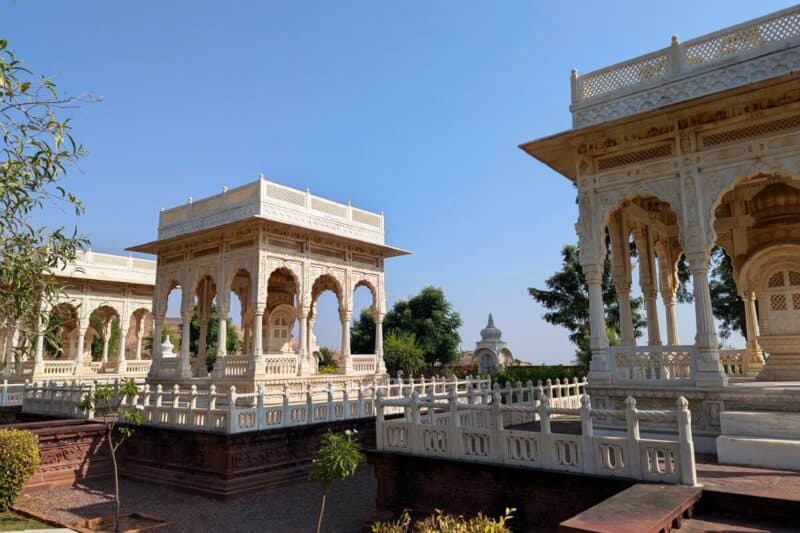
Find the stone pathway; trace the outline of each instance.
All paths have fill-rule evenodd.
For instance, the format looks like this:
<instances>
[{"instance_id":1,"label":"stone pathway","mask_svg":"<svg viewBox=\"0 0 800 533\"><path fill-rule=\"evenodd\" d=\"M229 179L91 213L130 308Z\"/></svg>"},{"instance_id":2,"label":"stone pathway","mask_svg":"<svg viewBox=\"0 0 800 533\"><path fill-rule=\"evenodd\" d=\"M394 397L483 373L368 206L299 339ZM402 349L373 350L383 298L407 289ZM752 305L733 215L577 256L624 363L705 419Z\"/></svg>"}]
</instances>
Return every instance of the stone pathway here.
<instances>
[{"instance_id":1,"label":"stone pathway","mask_svg":"<svg viewBox=\"0 0 800 533\"><path fill-rule=\"evenodd\" d=\"M121 479L123 512L139 512L168 520L169 525L158 529L159 533L211 531L209 532L245 532L306 533L315 529L321 494L321 484L307 481L266 489L262 492L237 497L225 502L164 487ZM69 524L84 519L113 514L114 505L111 499L113 480L102 480L72 487L53 488L22 496L18 502L18 506ZM370 468L366 465L361 467L353 479L333 483L329 495L323 530L329 532L360 532L364 524L375 512L376 483Z\"/></svg>"}]
</instances>

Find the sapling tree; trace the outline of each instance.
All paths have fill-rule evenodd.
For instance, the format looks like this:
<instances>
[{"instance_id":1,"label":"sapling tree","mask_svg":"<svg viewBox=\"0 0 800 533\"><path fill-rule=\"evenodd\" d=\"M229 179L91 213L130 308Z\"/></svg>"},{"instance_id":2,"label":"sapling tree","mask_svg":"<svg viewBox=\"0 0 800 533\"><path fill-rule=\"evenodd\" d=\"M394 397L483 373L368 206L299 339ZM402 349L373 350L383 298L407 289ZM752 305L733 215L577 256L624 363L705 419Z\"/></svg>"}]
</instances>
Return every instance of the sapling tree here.
<instances>
[{"instance_id":1,"label":"sapling tree","mask_svg":"<svg viewBox=\"0 0 800 533\"><path fill-rule=\"evenodd\" d=\"M357 430L348 430L343 433L335 433L328 431L323 437L323 443L312 462L312 467L310 479L323 482L323 490L321 500L321 505L317 523L316 532L320 533L328 493L331 483L336 480L343 480L353 476L364 457L361 451L360 445L356 438Z\"/></svg>"},{"instance_id":2,"label":"sapling tree","mask_svg":"<svg viewBox=\"0 0 800 533\"><path fill-rule=\"evenodd\" d=\"M114 479L114 491L116 508L115 517L115 531L120 531L121 508L119 492L119 477L116 453L120 446L134 434L134 427L142 424L144 420L142 411L132 406L126 404L137 395L138 389L133 380L127 379L121 382L119 387L105 386L98 387L82 399L79 405L82 410L92 413L94 417L102 420L106 426L106 441L112 459Z\"/></svg>"}]
</instances>

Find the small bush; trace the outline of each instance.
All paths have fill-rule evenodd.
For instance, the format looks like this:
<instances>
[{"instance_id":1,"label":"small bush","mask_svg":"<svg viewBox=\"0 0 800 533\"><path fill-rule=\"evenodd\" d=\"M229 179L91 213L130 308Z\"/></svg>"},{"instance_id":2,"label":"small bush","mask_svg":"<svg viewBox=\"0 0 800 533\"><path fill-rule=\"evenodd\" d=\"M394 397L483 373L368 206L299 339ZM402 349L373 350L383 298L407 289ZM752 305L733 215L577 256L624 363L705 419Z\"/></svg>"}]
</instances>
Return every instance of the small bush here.
<instances>
[{"instance_id":1,"label":"small bush","mask_svg":"<svg viewBox=\"0 0 800 533\"><path fill-rule=\"evenodd\" d=\"M399 519L393 522L381 522L373 524L371 529L372 533L511 533L507 522L513 518L514 509L506 509L505 515L495 520L480 513L476 517L468 518L445 514L439 510L423 520L413 523L407 509Z\"/></svg>"},{"instance_id":2,"label":"small bush","mask_svg":"<svg viewBox=\"0 0 800 533\"><path fill-rule=\"evenodd\" d=\"M554 365L548 366L509 366L503 369L492 376L493 381L498 382L503 386L507 382L514 384L519 381L525 384L528 380L532 381L535 386L539 379L544 382L548 379L554 380L558 379L562 380L566 378L571 381L576 377L582 377L576 366Z\"/></svg>"},{"instance_id":3,"label":"small bush","mask_svg":"<svg viewBox=\"0 0 800 533\"><path fill-rule=\"evenodd\" d=\"M38 442L38 437L32 433L26 431L13 429L0 429L0 511L6 511L15 502L26 483L38 468L40 460Z\"/></svg>"}]
</instances>

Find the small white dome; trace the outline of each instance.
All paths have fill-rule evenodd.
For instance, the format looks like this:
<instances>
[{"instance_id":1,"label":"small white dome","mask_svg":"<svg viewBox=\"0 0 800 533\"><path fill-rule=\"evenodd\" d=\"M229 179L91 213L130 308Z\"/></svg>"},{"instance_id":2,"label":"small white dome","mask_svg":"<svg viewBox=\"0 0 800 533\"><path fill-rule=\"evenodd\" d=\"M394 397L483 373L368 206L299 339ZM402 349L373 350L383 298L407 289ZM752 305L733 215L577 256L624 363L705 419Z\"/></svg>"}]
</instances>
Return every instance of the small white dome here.
<instances>
[{"instance_id":1,"label":"small white dome","mask_svg":"<svg viewBox=\"0 0 800 533\"><path fill-rule=\"evenodd\" d=\"M481 336L483 341L497 340L501 339L502 335L502 331L495 327L495 326L492 314L490 313L488 318L488 322L486 327L481 331Z\"/></svg>"}]
</instances>

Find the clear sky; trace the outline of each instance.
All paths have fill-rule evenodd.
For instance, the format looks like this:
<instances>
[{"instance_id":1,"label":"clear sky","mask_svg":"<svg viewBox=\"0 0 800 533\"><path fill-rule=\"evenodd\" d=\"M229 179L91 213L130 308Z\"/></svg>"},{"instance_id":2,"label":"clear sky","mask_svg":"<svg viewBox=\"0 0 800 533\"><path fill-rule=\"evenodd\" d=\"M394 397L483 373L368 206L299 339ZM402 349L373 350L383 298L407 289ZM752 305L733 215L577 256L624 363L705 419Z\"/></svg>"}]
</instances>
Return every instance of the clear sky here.
<instances>
[{"instance_id":1,"label":"clear sky","mask_svg":"<svg viewBox=\"0 0 800 533\"><path fill-rule=\"evenodd\" d=\"M570 128L569 73L573 67L585 72L667 46L673 33L685 40L792 5L784 1L556 2L518 1L287 2L76 2L0 0L0 34L33 71L50 75L71 95L87 92L103 98L103 102L83 108L75 115L75 135L90 152L66 183L88 206L78 225L91 238L93 250L114 253L155 238L158 210L250 181L262 171L268 179L370 210L386 212L387 242L415 253L386 262L388 302L410 296L427 284L441 286L463 318L463 348L473 348L490 310L516 357L535 362L568 362L574 353L564 331L541 321L542 311L526 293L560 266L559 248L576 240L574 229L577 212L572 184L518 150L519 143ZM321 344L338 346L340 336L332 298L323 302L316 332ZM683 342L693 342L694 323L690 307L679 310ZM67 214L54 209L45 218L51 223L71 222Z\"/></svg>"}]
</instances>

